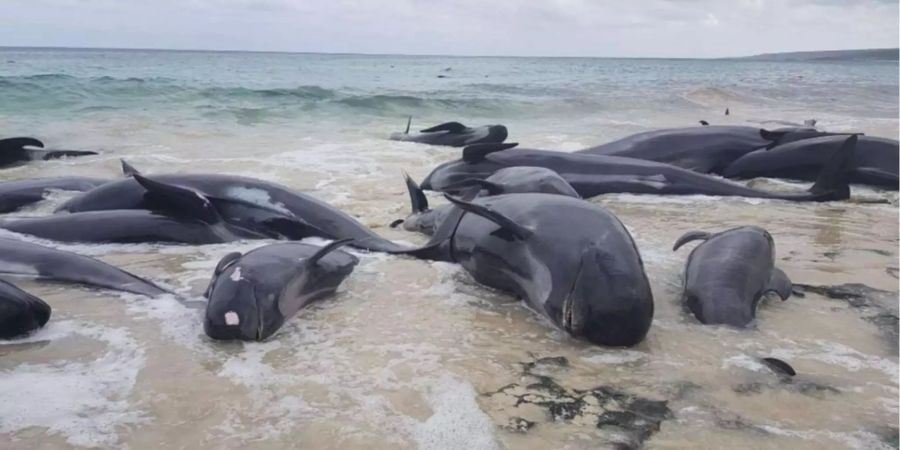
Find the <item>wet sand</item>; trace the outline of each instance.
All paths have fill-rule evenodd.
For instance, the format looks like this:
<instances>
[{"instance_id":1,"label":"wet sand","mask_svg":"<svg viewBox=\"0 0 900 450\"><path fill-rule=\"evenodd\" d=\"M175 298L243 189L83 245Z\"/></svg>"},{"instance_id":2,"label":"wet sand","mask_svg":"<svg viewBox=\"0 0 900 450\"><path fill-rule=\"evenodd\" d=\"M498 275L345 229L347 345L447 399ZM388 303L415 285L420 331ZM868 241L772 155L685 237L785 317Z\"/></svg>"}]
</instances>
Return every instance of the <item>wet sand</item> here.
<instances>
[{"instance_id":1,"label":"wet sand","mask_svg":"<svg viewBox=\"0 0 900 450\"><path fill-rule=\"evenodd\" d=\"M0 343L0 440L10 449L51 449L76 447L254 449L297 448L338 449L625 448L616 443L647 448L858 449L896 448L898 411L898 356L895 338L867 318L873 311L816 294L763 302L755 329L743 330L701 325L682 309L679 296L687 247L674 254L670 246L685 230L716 230L750 224L767 228L776 239L777 263L795 283L818 285L860 283L894 293L884 307L896 316L898 224L897 194L860 188L854 194L893 202L879 205L839 202L812 204L742 199L613 195L592 200L616 213L635 236L654 290L656 313L647 340L630 350L594 347L565 336L511 296L482 287L456 265L357 252L363 261L332 298L303 311L265 343L222 343L209 341L201 331L202 293L218 259L232 251L253 249L265 241L191 247L155 245L54 246L90 254L174 288L181 296L152 299L29 281L18 285L48 301L55 310L48 326L23 340ZM71 174L117 177L117 157L126 156L145 173L204 171L258 176L309 192L337 205L387 237L408 242L424 242L424 237L386 227L407 212L407 198L399 173L404 168L419 180L435 165L459 152L365 138L351 145L326 145L328 137L296 140L290 149L270 150L249 136L229 141L211 133L191 139L172 137L163 145L139 143L97 158L38 164L4 171L4 179ZM799 374L787 383L756 360L769 355L790 362ZM67 195L59 194L26 214L46 214ZM795 185L763 180L768 188L791 189Z\"/></svg>"}]
</instances>

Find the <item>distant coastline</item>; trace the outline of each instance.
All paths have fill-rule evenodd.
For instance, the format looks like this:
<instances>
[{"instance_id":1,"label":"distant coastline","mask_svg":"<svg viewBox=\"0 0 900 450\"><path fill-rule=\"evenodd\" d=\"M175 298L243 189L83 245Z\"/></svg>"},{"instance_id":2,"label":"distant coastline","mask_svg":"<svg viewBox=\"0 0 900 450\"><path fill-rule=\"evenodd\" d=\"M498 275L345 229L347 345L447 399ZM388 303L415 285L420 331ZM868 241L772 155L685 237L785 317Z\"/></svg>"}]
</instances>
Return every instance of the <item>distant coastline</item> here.
<instances>
[{"instance_id":1,"label":"distant coastline","mask_svg":"<svg viewBox=\"0 0 900 450\"><path fill-rule=\"evenodd\" d=\"M834 50L828 51L810 51L775 53L767 53L734 59L765 61L896 61L900 60L900 49L896 48L883 48L881 49Z\"/></svg>"}]
</instances>

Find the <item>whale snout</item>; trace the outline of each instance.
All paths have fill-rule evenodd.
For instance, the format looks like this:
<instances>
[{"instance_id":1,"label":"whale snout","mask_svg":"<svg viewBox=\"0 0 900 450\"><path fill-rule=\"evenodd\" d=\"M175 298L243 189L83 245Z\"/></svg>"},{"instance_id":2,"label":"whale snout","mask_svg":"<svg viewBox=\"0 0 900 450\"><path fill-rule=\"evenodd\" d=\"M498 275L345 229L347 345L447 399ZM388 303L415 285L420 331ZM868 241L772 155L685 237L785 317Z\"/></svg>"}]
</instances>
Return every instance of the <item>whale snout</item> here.
<instances>
[{"instance_id":1,"label":"whale snout","mask_svg":"<svg viewBox=\"0 0 900 450\"><path fill-rule=\"evenodd\" d=\"M259 303L252 284L245 280L235 281L226 278L218 281L211 291L204 321L204 331L210 338L218 340L234 340L259 341L268 337L262 324L263 315L259 308Z\"/></svg>"},{"instance_id":2,"label":"whale snout","mask_svg":"<svg viewBox=\"0 0 900 450\"><path fill-rule=\"evenodd\" d=\"M574 337L584 339L594 344L606 346L633 346L643 340L649 330L653 314L653 299L648 280L640 264L623 266L616 255L609 254L595 247L589 247L584 252L579 270L571 291L563 306L563 326Z\"/></svg>"},{"instance_id":3,"label":"whale snout","mask_svg":"<svg viewBox=\"0 0 900 450\"><path fill-rule=\"evenodd\" d=\"M743 299L739 293L729 290L713 289L698 295L687 293L686 304L701 323L711 325L725 325L737 328L745 328L755 320L755 306L751 300Z\"/></svg>"}]
</instances>

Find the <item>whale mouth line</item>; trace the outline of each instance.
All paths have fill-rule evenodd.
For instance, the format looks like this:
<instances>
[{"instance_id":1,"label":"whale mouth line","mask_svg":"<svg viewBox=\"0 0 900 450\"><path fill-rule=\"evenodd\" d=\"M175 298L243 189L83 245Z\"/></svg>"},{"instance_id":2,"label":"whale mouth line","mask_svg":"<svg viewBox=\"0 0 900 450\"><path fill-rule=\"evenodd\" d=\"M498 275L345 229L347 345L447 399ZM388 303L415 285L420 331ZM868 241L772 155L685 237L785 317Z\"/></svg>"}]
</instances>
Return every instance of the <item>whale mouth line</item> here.
<instances>
[{"instance_id":1,"label":"whale mouth line","mask_svg":"<svg viewBox=\"0 0 900 450\"><path fill-rule=\"evenodd\" d=\"M575 315L574 311L575 293L582 274L583 264L583 260L581 260L576 271L576 276L573 281L563 302L562 307L562 326L569 334L575 336L577 331L572 328L575 326Z\"/></svg>"}]
</instances>

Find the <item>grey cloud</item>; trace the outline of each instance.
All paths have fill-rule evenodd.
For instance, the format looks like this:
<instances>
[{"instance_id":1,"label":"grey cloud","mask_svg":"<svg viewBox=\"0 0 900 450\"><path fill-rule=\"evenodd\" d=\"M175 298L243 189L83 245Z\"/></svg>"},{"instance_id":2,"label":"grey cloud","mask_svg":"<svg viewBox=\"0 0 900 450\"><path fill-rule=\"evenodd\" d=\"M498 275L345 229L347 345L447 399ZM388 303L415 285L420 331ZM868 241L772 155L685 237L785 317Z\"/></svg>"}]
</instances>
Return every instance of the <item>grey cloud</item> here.
<instances>
[{"instance_id":1,"label":"grey cloud","mask_svg":"<svg viewBox=\"0 0 900 450\"><path fill-rule=\"evenodd\" d=\"M399 0L393 1L355 0L121 0L0 0L0 45L147 47L342 52L511 55L652 56L691 57L727 56L779 51L896 46L898 39L898 3L884 0L671 0L613 1L587 0L465 0Z\"/></svg>"}]
</instances>

